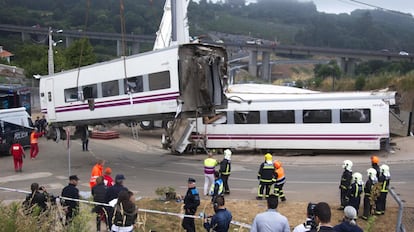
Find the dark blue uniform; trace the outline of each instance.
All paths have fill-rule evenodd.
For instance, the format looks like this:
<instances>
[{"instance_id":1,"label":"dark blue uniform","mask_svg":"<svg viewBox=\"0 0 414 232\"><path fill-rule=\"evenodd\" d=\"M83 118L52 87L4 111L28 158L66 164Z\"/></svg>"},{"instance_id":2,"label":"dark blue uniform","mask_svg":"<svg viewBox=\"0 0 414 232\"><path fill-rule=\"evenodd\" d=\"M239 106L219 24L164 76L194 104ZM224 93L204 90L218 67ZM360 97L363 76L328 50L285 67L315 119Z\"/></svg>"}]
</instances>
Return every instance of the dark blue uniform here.
<instances>
[{"instance_id":1,"label":"dark blue uniform","mask_svg":"<svg viewBox=\"0 0 414 232\"><path fill-rule=\"evenodd\" d=\"M63 206L67 206L68 208L66 215L66 218L67 222L71 220L72 218L78 214L79 208L79 202L70 200L64 200ZM76 185L69 183L62 191L62 192L61 196L64 197L76 199L78 199L80 198L79 194L79 190L76 187Z\"/></svg>"},{"instance_id":2,"label":"dark blue uniform","mask_svg":"<svg viewBox=\"0 0 414 232\"><path fill-rule=\"evenodd\" d=\"M211 219L211 221L209 224L208 222L204 223L204 228L209 232L210 230L211 229L216 232L227 232L229 229L230 223L232 219L232 215L231 212L226 209L218 209L215 214Z\"/></svg>"},{"instance_id":3,"label":"dark blue uniform","mask_svg":"<svg viewBox=\"0 0 414 232\"><path fill-rule=\"evenodd\" d=\"M184 206L185 214L188 215L195 215L197 209L200 204L200 199L198 190L194 187L195 188L190 188L188 189L184 199ZM187 232L195 232L195 227L194 218L183 217L182 226Z\"/></svg>"}]
</instances>

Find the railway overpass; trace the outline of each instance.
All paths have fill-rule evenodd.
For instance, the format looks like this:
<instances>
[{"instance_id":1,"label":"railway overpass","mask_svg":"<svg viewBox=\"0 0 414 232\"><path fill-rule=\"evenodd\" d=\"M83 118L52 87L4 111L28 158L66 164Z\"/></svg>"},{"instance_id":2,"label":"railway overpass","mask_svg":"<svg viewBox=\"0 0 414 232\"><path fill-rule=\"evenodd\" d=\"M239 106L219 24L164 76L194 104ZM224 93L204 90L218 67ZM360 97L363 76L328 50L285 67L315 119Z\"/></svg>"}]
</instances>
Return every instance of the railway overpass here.
<instances>
[{"instance_id":1,"label":"railway overpass","mask_svg":"<svg viewBox=\"0 0 414 232\"><path fill-rule=\"evenodd\" d=\"M344 49L320 47L314 47L287 45L281 45L262 43L264 44L237 43L227 42L225 43L215 43L218 45L225 46L229 53L229 58L234 53L242 51L248 52L249 56L248 63L248 70L251 75L258 76L265 80L270 80L271 54L284 54L293 55L320 56L335 57L338 61L343 71L348 73L352 73L357 62L369 60L402 61L414 62L414 55L401 55L397 52L388 52L348 49ZM70 44L71 40L75 38L86 38L97 40L105 40L116 41L117 47L117 55L122 56L122 41L132 43L132 54L140 53L140 43L148 43L153 44L156 37L155 35L141 35L127 34L123 35L118 33L95 32L76 30L64 30L59 35L66 38L66 47ZM4 24L0 24L0 31L6 31L20 33L23 41L27 40L30 35L44 35L46 39L49 32L49 28L43 28L36 26L19 26Z\"/></svg>"}]
</instances>

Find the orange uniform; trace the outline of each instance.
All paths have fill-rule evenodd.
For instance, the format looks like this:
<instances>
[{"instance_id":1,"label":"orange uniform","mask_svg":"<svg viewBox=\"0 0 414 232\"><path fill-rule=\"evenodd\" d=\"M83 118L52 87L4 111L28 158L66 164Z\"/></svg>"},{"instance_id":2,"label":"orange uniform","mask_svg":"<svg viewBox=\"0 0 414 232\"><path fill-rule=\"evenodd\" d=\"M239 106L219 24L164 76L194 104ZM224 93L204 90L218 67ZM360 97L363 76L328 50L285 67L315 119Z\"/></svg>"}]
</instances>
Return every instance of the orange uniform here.
<instances>
[{"instance_id":1,"label":"orange uniform","mask_svg":"<svg viewBox=\"0 0 414 232\"><path fill-rule=\"evenodd\" d=\"M92 169L90 181L90 188L92 189L96 184L96 178L100 176L103 176L103 168L102 164L97 163Z\"/></svg>"}]
</instances>

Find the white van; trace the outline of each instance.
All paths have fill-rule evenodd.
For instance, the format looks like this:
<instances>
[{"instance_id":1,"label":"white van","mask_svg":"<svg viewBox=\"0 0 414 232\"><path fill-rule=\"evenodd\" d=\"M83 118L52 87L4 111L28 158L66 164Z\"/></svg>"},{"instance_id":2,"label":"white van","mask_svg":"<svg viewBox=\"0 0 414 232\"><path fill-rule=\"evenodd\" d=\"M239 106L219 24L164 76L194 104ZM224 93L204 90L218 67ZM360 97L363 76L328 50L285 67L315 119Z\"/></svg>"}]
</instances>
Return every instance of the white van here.
<instances>
[{"instance_id":1,"label":"white van","mask_svg":"<svg viewBox=\"0 0 414 232\"><path fill-rule=\"evenodd\" d=\"M30 134L33 128L33 124L30 116L24 107L19 107L21 108L3 109L0 110L0 155L9 154L10 147L15 140L19 142L24 147L30 147Z\"/></svg>"}]
</instances>

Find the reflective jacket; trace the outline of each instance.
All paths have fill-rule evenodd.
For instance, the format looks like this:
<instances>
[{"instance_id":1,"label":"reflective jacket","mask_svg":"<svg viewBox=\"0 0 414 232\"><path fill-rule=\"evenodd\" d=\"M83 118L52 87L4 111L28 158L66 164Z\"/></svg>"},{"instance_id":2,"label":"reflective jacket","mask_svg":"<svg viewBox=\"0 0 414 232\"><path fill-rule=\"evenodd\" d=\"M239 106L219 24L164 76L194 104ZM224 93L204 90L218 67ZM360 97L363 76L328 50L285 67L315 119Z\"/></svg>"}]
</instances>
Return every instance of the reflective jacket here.
<instances>
[{"instance_id":1,"label":"reflective jacket","mask_svg":"<svg viewBox=\"0 0 414 232\"><path fill-rule=\"evenodd\" d=\"M258 174L258 179L262 182L268 183L270 184L275 182L276 180L276 176L274 167L272 163L263 162L260 166Z\"/></svg>"},{"instance_id":2,"label":"reflective jacket","mask_svg":"<svg viewBox=\"0 0 414 232\"><path fill-rule=\"evenodd\" d=\"M219 173L220 171L221 175L230 175L231 171L231 161L226 159L223 159L220 163L220 168Z\"/></svg>"},{"instance_id":3,"label":"reflective jacket","mask_svg":"<svg viewBox=\"0 0 414 232\"><path fill-rule=\"evenodd\" d=\"M280 185L285 183L286 180L284 172L284 168L283 167L279 167L281 168L275 169L276 175L276 185Z\"/></svg>"},{"instance_id":4,"label":"reflective jacket","mask_svg":"<svg viewBox=\"0 0 414 232\"><path fill-rule=\"evenodd\" d=\"M224 194L223 193L223 181L220 177L219 179L216 179L213 185L211 185L210 191L210 195L212 196L216 196Z\"/></svg>"},{"instance_id":5,"label":"reflective jacket","mask_svg":"<svg viewBox=\"0 0 414 232\"><path fill-rule=\"evenodd\" d=\"M352 172L348 170L345 169L342 175L340 183L340 188L344 190L348 190L350 188L352 177Z\"/></svg>"},{"instance_id":6,"label":"reflective jacket","mask_svg":"<svg viewBox=\"0 0 414 232\"><path fill-rule=\"evenodd\" d=\"M212 158L208 158L204 160L204 173L207 174L214 174L215 170L215 166L219 165L218 164L217 160Z\"/></svg>"},{"instance_id":7,"label":"reflective jacket","mask_svg":"<svg viewBox=\"0 0 414 232\"><path fill-rule=\"evenodd\" d=\"M92 169L91 173L90 184L90 188L93 188L96 184L96 178L103 175L103 166L99 164L96 164Z\"/></svg>"}]
</instances>

